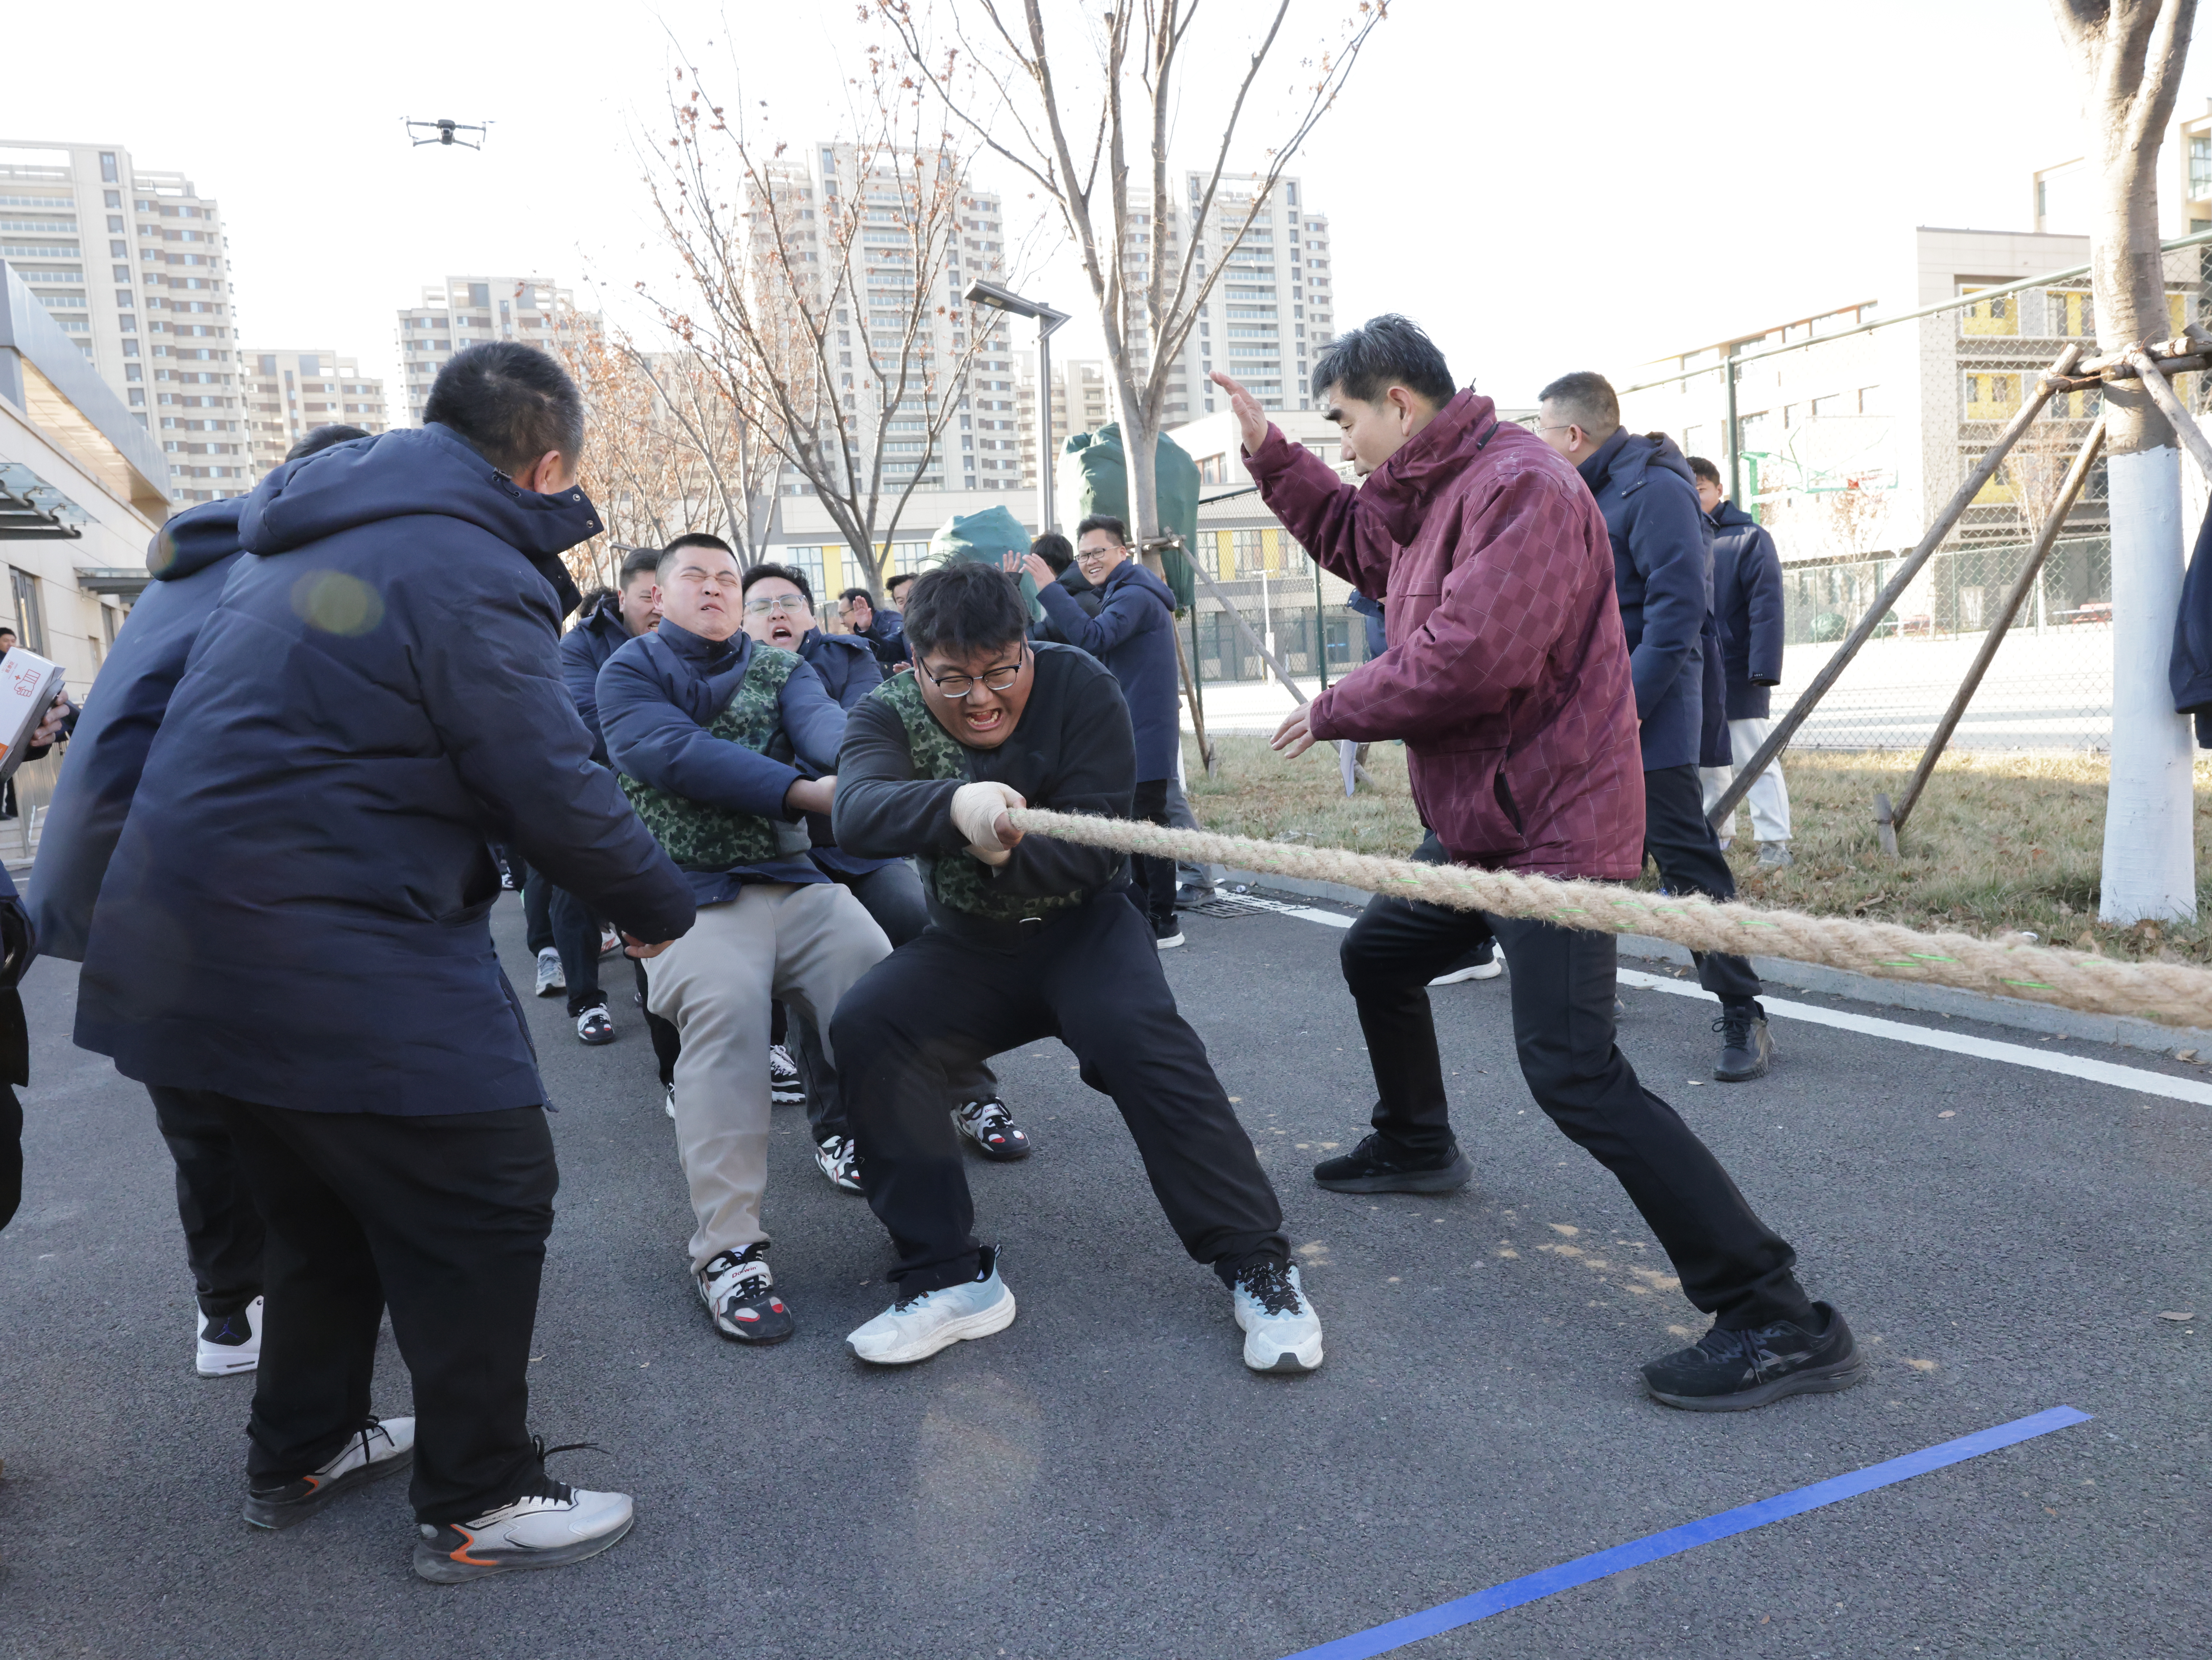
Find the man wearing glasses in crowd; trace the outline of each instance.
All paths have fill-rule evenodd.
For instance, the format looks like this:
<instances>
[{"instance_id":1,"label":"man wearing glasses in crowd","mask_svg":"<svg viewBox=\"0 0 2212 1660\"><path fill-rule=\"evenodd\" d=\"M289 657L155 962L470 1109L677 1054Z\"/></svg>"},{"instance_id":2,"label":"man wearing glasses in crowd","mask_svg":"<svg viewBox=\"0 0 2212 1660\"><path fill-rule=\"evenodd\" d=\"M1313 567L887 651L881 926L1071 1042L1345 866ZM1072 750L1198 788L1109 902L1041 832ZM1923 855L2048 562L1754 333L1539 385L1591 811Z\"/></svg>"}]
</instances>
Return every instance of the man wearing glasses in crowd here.
<instances>
[{"instance_id":1,"label":"man wearing glasses in crowd","mask_svg":"<svg viewBox=\"0 0 2212 1660\"><path fill-rule=\"evenodd\" d=\"M760 564L743 577L744 629L762 644L795 653L817 672L830 696L848 712L882 682L884 673L866 641L854 635L824 634L815 623L811 587L802 572L780 564ZM921 933L929 920L918 876L905 859L862 858L835 846L828 814L809 815L813 860L836 882L849 889L896 947ZM798 1018L798 1059L819 1168L839 1188L856 1193L861 1190L836 1069L828 1063L815 1022L802 1016ZM983 1158L1000 1162L1019 1160L1030 1152L1027 1134L1014 1124L989 1068L979 1062L956 1072L950 1103L956 1128Z\"/></svg>"},{"instance_id":2,"label":"man wearing glasses in crowd","mask_svg":"<svg viewBox=\"0 0 2212 1660\"><path fill-rule=\"evenodd\" d=\"M1111 672L1121 686L1134 734L1137 782L1130 817L1168 825L1168 788L1176 776L1179 743L1178 668L1173 631L1174 595L1166 584L1133 557L1121 520L1096 514L1079 522L1075 558L1079 568L1103 601L1095 615L1089 614L1037 552L1008 558L1010 569L1018 562L1035 579L1040 600L1060 639L1095 656ZM1146 915L1158 950L1185 944L1175 908L1176 878L1174 860L1134 856L1133 900Z\"/></svg>"},{"instance_id":3,"label":"man wearing glasses in crowd","mask_svg":"<svg viewBox=\"0 0 2212 1660\"><path fill-rule=\"evenodd\" d=\"M942 1105L960 1067L1054 1036L1074 1051L1085 1082L1110 1096L1129 1127L1159 1202L1191 1258L1211 1265L1231 1294L1248 1365L1258 1371L1310 1371L1322 1362L1322 1328L1289 1262L1278 1200L1197 1037L1177 1011L1148 929L1124 900L1127 879L1122 854L1018 831L1006 811L1023 805L1125 819L1139 779L1131 725L1115 679L1091 657L1064 645L1026 642L1030 617L1013 581L988 563L955 563L921 577L904 617L916 672L890 679L850 712L833 816L840 848L868 857L917 859L933 926L879 962L847 993L830 1024L866 1193L896 1250L895 1304L847 1338L858 1358L878 1365L906 1365L1012 1324L1016 1302L999 1273L998 1250L975 1237L973 1201ZM1103 1268L1130 1277L1144 1271L1142 1248L1133 1243Z\"/></svg>"}]
</instances>

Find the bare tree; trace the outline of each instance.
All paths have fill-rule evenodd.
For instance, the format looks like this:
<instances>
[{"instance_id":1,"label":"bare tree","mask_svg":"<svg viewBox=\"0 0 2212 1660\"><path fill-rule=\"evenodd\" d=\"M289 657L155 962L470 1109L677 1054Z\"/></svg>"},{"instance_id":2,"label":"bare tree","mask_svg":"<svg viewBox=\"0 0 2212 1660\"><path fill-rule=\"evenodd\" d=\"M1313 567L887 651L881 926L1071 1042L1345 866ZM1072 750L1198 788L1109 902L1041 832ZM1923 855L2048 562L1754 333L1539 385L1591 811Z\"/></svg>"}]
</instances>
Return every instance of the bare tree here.
<instances>
[{"instance_id":1,"label":"bare tree","mask_svg":"<svg viewBox=\"0 0 2212 1660\"><path fill-rule=\"evenodd\" d=\"M1266 155L1241 217L1224 226L1213 259L1206 260L1206 236L1241 123L1280 38L1291 1L1235 10L1251 23L1237 49L1197 52L1191 37L1200 0L1129 0L1091 12L1072 6L1070 22L1096 51L1096 77L1087 82L1048 45L1042 0L946 0L950 40L939 39L911 0L875 0L903 60L982 147L1021 171L1056 209L1079 253L1099 314L1117 396L1134 527L1146 544L1159 536L1155 471L1158 431L1175 365L1227 259L1267 206L1281 174L1341 88L1370 33L1385 17L1388 0L1360 0L1334 46L1301 62L1283 133ZM1177 208L1169 188L1170 145L1177 119L1219 140L1192 214L1192 234L1179 250L1169 238ZM1202 113L1192 90L1217 87L1226 106ZM1181 75L1188 58L1196 72L1188 89ZM1149 245L1150 257L1139 262L1131 251Z\"/></svg>"},{"instance_id":2,"label":"bare tree","mask_svg":"<svg viewBox=\"0 0 2212 1660\"><path fill-rule=\"evenodd\" d=\"M623 546L664 544L684 529L692 528L708 501L691 489L696 471L683 465L653 383L641 372L627 343L611 336L598 319L565 311L556 319L556 350L575 381L585 403L587 435L578 483L598 508L606 530L568 553L566 560L581 587L615 587Z\"/></svg>"},{"instance_id":3,"label":"bare tree","mask_svg":"<svg viewBox=\"0 0 2212 1660\"><path fill-rule=\"evenodd\" d=\"M848 150L849 163L817 193L807 167L785 159L787 145L728 115L691 63L677 70L669 138L647 179L665 236L691 280L684 297L644 290L681 348L713 377L743 429L806 481L878 592L890 572L895 529L965 398L969 369L1004 322L1000 313L968 307L948 271L978 200L968 178L968 156L931 116L921 89L899 85L878 55L860 86L865 129ZM1004 259L968 263L1000 277Z\"/></svg>"},{"instance_id":4,"label":"bare tree","mask_svg":"<svg viewBox=\"0 0 2212 1660\"><path fill-rule=\"evenodd\" d=\"M2191 751L2187 722L2173 712L2165 671L2179 596L2181 542L2179 451L2172 429L2137 381L2113 380L2105 387L2107 470L2112 543L2114 690L2111 769L2100 913L2107 923L2197 915ZM2111 354L2169 334L2158 217L2156 161L2174 106L2194 20L2197 0L2051 0L2059 31L2081 75L2094 193L2091 231L2091 276L2100 351Z\"/></svg>"}]
</instances>

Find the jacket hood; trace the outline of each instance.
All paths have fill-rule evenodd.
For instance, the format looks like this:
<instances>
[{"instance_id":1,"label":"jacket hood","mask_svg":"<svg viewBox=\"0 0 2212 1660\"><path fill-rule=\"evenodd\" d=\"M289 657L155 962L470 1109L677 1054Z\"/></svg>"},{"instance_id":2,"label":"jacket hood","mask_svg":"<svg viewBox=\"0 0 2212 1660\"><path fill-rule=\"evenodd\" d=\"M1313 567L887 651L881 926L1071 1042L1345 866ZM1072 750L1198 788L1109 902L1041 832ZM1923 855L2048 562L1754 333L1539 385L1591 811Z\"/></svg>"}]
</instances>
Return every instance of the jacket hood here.
<instances>
[{"instance_id":1,"label":"jacket hood","mask_svg":"<svg viewBox=\"0 0 2212 1660\"><path fill-rule=\"evenodd\" d=\"M1154 595L1171 614L1176 606L1174 593L1165 582L1152 574L1133 553L1097 590L1103 594L1117 587L1126 585L1136 586Z\"/></svg>"},{"instance_id":2,"label":"jacket hood","mask_svg":"<svg viewBox=\"0 0 2212 1660\"><path fill-rule=\"evenodd\" d=\"M1731 502L1723 499L1716 509L1706 516L1717 529L1755 526L1757 522L1752 515Z\"/></svg>"},{"instance_id":3,"label":"jacket hood","mask_svg":"<svg viewBox=\"0 0 2212 1660\"><path fill-rule=\"evenodd\" d=\"M246 498L237 497L199 504L169 519L149 544L145 562L149 574L157 581L173 581L189 576L224 557L240 552L240 521Z\"/></svg>"},{"instance_id":4,"label":"jacket hood","mask_svg":"<svg viewBox=\"0 0 2212 1660\"><path fill-rule=\"evenodd\" d=\"M1412 541L1426 502L1474 462L1498 428L1493 399L1462 389L1426 425L1368 477L1360 489L1381 508L1389 535L1401 544Z\"/></svg>"},{"instance_id":5,"label":"jacket hood","mask_svg":"<svg viewBox=\"0 0 2212 1660\"><path fill-rule=\"evenodd\" d=\"M398 517L428 514L447 516L473 525L518 550L556 588L566 613L581 598L557 556L604 529L595 508L579 488L549 495L520 489L447 426L434 423L339 444L275 469L246 501L240 520L241 543L248 551L268 557L287 554L349 529Z\"/></svg>"},{"instance_id":6,"label":"jacket hood","mask_svg":"<svg viewBox=\"0 0 2212 1660\"><path fill-rule=\"evenodd\" d=\"M1594 493L1610 479L1625 496L1640 489L1652 470L1672 471L1695 490L1697 478L1686 457L1672 439L1662 434L1636 435L1620 429L1583 466Z\"/></svg>"},{"instance_id":7,"label":"jacket hood","mask_svg":"<svg viewBox=\"0 0 2212 1660\"><path fill-rule=\"evenodd\" d=\"M617 647L631 636L619 610L619 597L601 595L585 603L577 616L576 628L604 635L611 647Z\"/></svg>"}]
</instances>

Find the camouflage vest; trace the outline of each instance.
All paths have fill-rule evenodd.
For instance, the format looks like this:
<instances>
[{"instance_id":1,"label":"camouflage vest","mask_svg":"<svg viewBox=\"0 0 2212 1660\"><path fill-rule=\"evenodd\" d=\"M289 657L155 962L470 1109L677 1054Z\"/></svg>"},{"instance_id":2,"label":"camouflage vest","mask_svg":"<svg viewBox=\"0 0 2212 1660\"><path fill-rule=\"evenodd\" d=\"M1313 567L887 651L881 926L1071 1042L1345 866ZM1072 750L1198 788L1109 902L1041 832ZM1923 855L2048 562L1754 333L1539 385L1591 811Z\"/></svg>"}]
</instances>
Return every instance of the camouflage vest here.
<instances>
[{"instance_id":1,"label":"camouflage vest","mask_svg":"<svg viewBox=\"0 0 2212 1660\"><path fill-rule=\"evenodd\" d=\"M1079 889L1063 895L1030 897L1010 895L999 889L986 866L963 851L947 854L927 848L915 856L926 889L938 903L949 909L995 921L1017 921L1026 917L1045 916L1083 904L1086 895ZM936 720L925 704L914 673L902 673L880 684L868 695L888 704L900 717L905 730L915 775L920 779L972 781L968 752Z\"/></svg>"},{"instance_id":2,"label":"camouflage vest","mask_svg":"<svg viewBox=\"0 0 2212 1660\"><path fill-rule=\"evenodd\" d=\"M637 814L679 868L688 871L721 872L805 853L809 844L805 827L701 803L623 775L620 783ZM709 734L764 754L789 748L781 728L780 692L801 660L794 654L755 642L746 671L731 700L705 728Z\"/></svg>"}]
</instances>

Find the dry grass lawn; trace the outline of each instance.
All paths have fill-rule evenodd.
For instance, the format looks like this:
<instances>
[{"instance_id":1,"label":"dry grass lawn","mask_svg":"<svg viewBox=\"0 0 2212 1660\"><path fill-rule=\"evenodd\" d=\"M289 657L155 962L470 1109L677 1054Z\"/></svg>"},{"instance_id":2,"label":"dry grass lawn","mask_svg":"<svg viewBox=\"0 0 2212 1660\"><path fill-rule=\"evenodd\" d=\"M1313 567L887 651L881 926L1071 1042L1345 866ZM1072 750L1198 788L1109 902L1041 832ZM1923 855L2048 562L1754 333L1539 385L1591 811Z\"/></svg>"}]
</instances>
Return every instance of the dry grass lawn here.
<instances>
[{"instance_id":1,"label":"dry grass lawn","mask_svg":"<svg viewBox=\"0 0 2212 1660\"><path fill-rule=\"evenodd\" d=\"M1899 795L1918 758L1916 753L1793 754L1784 763L1793 812L1795 866L1775 873L1757 872L1746 812L1730 855L1743 897L1759 903L1824 914L1859 915L1921 927L1953 927L1979 934L2027 929L2048 941L2116 955L2212 961L2212 931L2203 927L2109 928L2096 921L2107 765L2099 755L1965 751L1944 757L1902 836L1902 857L1893 861L1880 851L1872 816L1875 792ZM1368 764L1380 787L1343 797L1333 745L1285 763L1255 736L1226 735L1215 739L1220 775L1206 780L1193 743L1186 741L1191 805L1210 830L1396 855L1411 852L1423 833L1408 794L1402 748L1375 745ZM2197 773L2197 869L2212 877L2212 759L2199 759ZM2200 915L2212 919L2212 880L2200 881Z\"/></svg>"}]
</instances>

